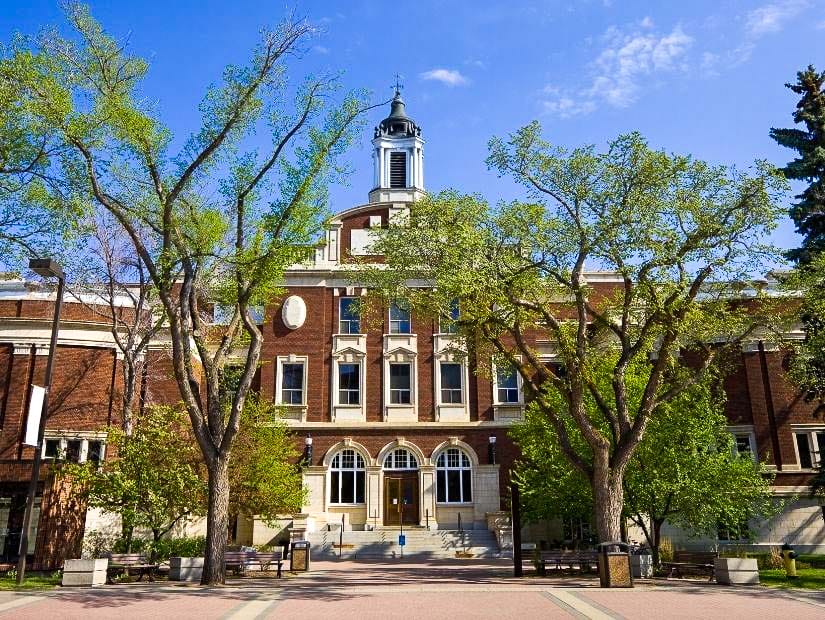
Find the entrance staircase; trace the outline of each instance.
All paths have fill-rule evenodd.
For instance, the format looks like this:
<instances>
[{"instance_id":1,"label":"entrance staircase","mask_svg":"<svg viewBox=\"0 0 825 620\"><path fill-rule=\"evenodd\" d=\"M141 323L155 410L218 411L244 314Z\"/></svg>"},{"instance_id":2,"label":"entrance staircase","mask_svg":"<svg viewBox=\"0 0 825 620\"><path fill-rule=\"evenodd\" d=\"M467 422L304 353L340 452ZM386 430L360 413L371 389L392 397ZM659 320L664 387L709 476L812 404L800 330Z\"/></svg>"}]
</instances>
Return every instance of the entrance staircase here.
<instances>
[{"instance_id":1,"label":"entrance staircase","mask_svg":"<svg viewBox=\"0 0 825 620\"><path fill-rule=\"evenodd\" d=\"M458 557L489 558L502 557L495 536L490 530L429 530L417 527L404 528L406 543L403 548L398 544L399 528L388 528L363 531L343 531L343 546L339 547L341 529L335 528L306 534L307 539L311 544L312 558L325 559L341 558L348 559L394 559L402 557L412 559L454 559Z\"/></svg>"}]
</instances>

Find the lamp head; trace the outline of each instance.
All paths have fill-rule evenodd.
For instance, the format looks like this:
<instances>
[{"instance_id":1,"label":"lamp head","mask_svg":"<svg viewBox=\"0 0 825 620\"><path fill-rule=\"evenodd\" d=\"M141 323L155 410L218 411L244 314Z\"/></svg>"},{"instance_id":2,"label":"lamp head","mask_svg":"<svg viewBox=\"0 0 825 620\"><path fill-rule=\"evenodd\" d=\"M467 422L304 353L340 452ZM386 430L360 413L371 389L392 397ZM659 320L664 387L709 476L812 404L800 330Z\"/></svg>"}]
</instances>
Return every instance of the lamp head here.
<instances>
[{"instance_id":1,"label":"lamp head","mask_svg":"<svg viewBox=\"0 0 825 620\"><path fill-rule=\"evenodd\" d=\"M60 279L64 279L64 273L59 263L51 258L34 258L29 260L29 267L32 271L45 278L53 277Z\"/></svg>"}]
</instances>

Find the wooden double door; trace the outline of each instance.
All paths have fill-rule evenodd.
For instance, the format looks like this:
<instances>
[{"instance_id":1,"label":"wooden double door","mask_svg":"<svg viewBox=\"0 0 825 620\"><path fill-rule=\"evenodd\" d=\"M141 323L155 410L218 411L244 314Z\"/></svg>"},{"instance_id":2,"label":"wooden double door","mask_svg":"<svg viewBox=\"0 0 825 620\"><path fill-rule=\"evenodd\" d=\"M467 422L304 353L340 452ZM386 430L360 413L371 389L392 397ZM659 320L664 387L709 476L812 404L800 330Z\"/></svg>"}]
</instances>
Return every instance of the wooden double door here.
<instances>
[{"instance_id":1,"label":"wooden double door","mask_svg":"<svg viewBox=\"0 0 825 620\"><path fill-rule=\"evenodd\" d=\"M417 471L384 473L384 525L400 525L403 521L403 525L419 525L419 495L418 470Z\"/></svg>"}]
</instances>

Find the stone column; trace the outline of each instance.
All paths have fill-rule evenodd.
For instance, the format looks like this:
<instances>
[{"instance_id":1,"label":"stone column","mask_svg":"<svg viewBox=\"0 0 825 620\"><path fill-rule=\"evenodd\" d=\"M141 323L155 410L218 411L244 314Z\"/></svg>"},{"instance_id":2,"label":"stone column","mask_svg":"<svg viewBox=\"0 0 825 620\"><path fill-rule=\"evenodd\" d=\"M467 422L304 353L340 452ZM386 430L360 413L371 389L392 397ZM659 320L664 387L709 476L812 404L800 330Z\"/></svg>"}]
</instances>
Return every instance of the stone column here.
<instances>
[{"instance_id":1,"label":"stone column","mask_svg":"<svg viewBox=\"0 0 825 620\"><path fill-rule=\"evenodd\" d=\"M436 500L435 477L435 465L422 465L420 468L419 482L420 512L420 526L427 526L427 512L429 512L429 529L434 530L438 529L436 517Z\"/></svg>"},{"instance_id":2,"label":"stone column","mask_svg":"<svg viewBox=\"0 0 825 620\"><path fill-rule=\"evenodd\" d=\"M366 489L367 527L379 526L383 524L383 509L382 466L367 466L367 474Z\"/></svg>"}]
</instances>

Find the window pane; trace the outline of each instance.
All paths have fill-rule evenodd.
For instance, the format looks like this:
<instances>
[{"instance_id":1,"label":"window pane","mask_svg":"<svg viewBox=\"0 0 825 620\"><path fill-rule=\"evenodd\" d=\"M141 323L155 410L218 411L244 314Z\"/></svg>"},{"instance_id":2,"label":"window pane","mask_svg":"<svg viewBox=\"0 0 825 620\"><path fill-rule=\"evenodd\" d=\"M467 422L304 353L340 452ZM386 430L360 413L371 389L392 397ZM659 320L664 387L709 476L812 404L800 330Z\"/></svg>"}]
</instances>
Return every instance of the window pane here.
<instances>
[{"instance_id":1,"label":"window pane","mask_svg":"<svg viewBox=\"0 0 825 620\"><path fill-rule=\"evenodd\" d=\"M447 502L461 502L461 493L460 489L461 481L461 472L457 470L447 470Z\"/></svg>"},{"instance_id":2,"label":"window pane","mask_svg":"<svg viewBox=\"0 0 825 620\"><path fill-rule=\"evenodd\" d=\"M340 503L339 482L340 484L340 473L337 471L331 471L331 480L330 484L331 492L330 503Z\"/></svg>"},{"instance_id":3,"label":"window pane","mask_svg":"<svg viewBox=\"0 0 825 620\"><path fill-rule=\"evenodd\" d=\"M738 435L735 437L736 445L736 449L739 454L751 453L750 438L748 435Z\"/></svg>"},{"instance_id":4,"label":"window pane","mask_svg":"<svg viewBox=\"0 0 825 620\"><path fill-rule=\"evenodd\" d=\"M808 437L806 433L798 433L795 435L799 454L800 467L804 469L810 469L813 465L808 441Z\"/></svg>"},{"instance_id":5,"label":"window pane","mask_svg":"<svg viewBox=\"0 0 825 620\"><path fill-rule=\"evenodd\" d=\"M461 471L462 479L462 490L463 492L461 501L466 502L472 502L471 489L471 471L466 469Z\"/></svg>"},{"instance_id":6,"label":"window pane","mask_svg":"<svg viewBox=\"0 0 825 620\"><path fill-rule=\"evenodd\" d=\"M355 471L340 471L341 479L341 503L355 503Z\"/></svg>"},{"instance_id":7,"label":"window pane","mask_svg":"<svg viewBox=\"0 0 825 620\"><path fill-rule=\"evenodd\" d=\"M59 458L60 448L60 439L47 439L45 446L45 454L46 458Z\"/></svg>"},{"instance_id":8,"label":"window pane","mask_svg":"<svg viewBox=\"0 0 825 620\"><path fill-rule=\"evenodd\" d=\"M100 463L102 459L103 445L101 441L89 441L88 445L87 460L96 463Z\"/></svg>"},{"instance_id":9,"label":"window pane","mask_svg":"<svg viewBox=\"0 0 825 620\"><path fill-rule=\"evenodd\" d=\"M340 301L340 310L339 333L360 333L359 299L353 298L342 298Z\"/></svg>"},{"instance_id":10,"label":"window pane","mask_svg":"<svg viewBox=\"0 0 825 620\"><path fill-rule=\"evenodd\" d=\"M354 404L356 405L360 403L360 366L357 364L339 364L339 404Z\"/></svg>"},{"instance_id":11,"label":"window pane","mask_svg":"<svg viewBox=\"0 0 825 620\"><path fill-rule=\"evenodd\" d=\"M498 402L503 403L516 403L519 401L518 388L518 381L515 369L497 369Z\"/></svg>"},{"instance_id":12,"label":"window pane","mask_svg":"<svg viewBox=\"0 0 825 620\"><path fill-rule=\"evenodd\" d=\"M390 333L411 333L410 312L409 308L402 302L397 302L392 304L391 304L389 313L390 319Z\"/></svg>"},{"instance_id":13,"label":"window pane","mask_svg":"<svg viewBox=\"0 0 825 620\"><path fill-rule=\"evenodd\" d=\"M390 384L390 402L396 404L409 404L411 401L411 393L410 389L411 383L411 368L410 364L389 364Z\"/></svg>"},{"instance_id":14,"label":"window pane","mask_svg":"<svg viewBox=\"0 0 825 620\"><path fill-rule=\"evenodd\" d=\"M460 390L462 386L461 369L461 365L454 363L441 363L441 385L442 389L456 389Z\"/></svg>"},{"instance_id":15,"label":"window pane","mask_svg":"<svg viewBox=\"0 0 825 620\"><path fill-rule=\"evenodd\" d=\"M303 404L303 391L304 365L301 363L282 364L282 385L281 402L285 404Z\"/></svg>"},{"instance_id":16,"label":"window pane","mask_svg":"<svg viewBox=\"0 0 825 620\"><path fill-rule=\"evenodd\" d=\"M365 471L355 471L356 489L356 503L365 503Z\"/></svg>"},{"instance_id":17,"label":"window pane","mask_svg":"<svg viewBox=\"0 0 825 620\"><path fill-rule=\"evenodd\" d=\"M66 461L75 463L79 462L81 449L81 440L70 440L67 442Z\"/></svg>"},{"instance_id":18,"label":"window pane","mask_svg":"<svg viewBox=\"0 0 825 620\"><path fill-rule=\"evenodd\" d=\"M437 473L437 502L444 503L446 502L446 486L447 488L446 479L446 470L439 470Z\"/></svg>"},{"instance_id":19,"label":"window pane","mask_svg":"<svg viewBox=\"0 0 825 620\"><path fill-rule=\"evenodd\" d=\"M816 432L816 441L818 449L818 464L821 466L825 460L825 432Z\"/></svg>"}]
</instances>

